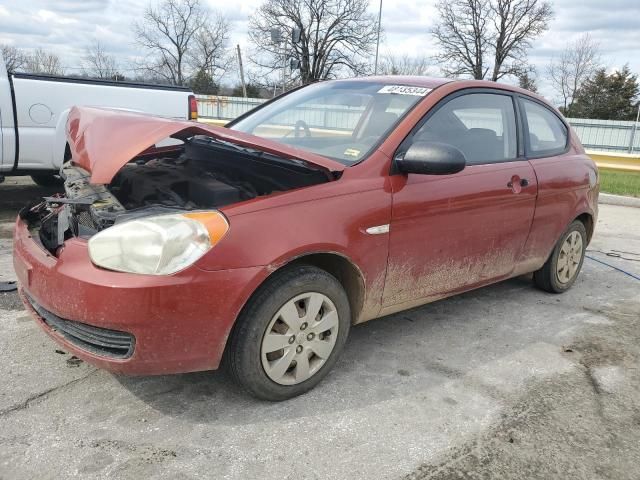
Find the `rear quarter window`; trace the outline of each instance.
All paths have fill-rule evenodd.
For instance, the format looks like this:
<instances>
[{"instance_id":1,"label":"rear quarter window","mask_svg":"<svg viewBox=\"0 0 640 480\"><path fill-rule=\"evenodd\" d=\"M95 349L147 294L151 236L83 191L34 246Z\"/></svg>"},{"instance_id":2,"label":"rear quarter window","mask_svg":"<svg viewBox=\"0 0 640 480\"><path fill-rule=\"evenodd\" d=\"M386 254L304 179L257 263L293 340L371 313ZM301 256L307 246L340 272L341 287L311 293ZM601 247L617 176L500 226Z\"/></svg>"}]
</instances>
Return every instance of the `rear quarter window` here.
<instances>
[{"instance_id":1,"label":"rear quarter window","mask_svg":"<svg viewBox=\"0 0 640 480\"><path fill-rule=\"evenodd\" d=\"M534 156L550 156L561 153L566 149L568 138L568 132L566 127L556 114L549 109L535 102L525 99L521 99L527 125L528 145L529 155Z\"/></svg>"}]
</instances>

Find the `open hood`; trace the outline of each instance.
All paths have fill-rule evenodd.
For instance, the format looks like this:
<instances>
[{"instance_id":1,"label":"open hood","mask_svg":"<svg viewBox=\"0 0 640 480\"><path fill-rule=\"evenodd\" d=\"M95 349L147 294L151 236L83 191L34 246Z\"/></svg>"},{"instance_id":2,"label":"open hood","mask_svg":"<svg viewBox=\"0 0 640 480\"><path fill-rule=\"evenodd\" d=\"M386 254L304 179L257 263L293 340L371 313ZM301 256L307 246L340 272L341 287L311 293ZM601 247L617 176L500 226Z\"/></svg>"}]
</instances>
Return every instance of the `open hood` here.
<instances>
[{"instance_id":1,"label":"open hood","mask_svg":"<svg viewBox=\"0 0 640 480\"><path fill-rule=\"evenodd\" d=\"M91 184L108 184L120 169L133 158L162 140L168 137L184 140L195 135L203 135L286 158L294 159L309 163L330 171L341 171L346 168L343 164L316 154L255 136L220 127L212 126L189 121L181 121L111 109L87 107L73 107L69 114L67 126L67 136L71 151L73 162L91 173Z\"/></svg>"}]
</instances>

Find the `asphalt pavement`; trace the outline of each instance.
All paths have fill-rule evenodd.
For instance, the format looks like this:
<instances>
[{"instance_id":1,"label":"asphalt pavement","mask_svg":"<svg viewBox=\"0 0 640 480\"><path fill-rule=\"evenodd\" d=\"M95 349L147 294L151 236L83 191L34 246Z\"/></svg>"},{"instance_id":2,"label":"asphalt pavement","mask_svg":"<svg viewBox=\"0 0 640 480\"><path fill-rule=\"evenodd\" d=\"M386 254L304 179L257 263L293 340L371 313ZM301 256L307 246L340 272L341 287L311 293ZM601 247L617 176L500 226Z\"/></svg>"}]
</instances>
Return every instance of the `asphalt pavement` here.
<instances>
[{"instance_id":1,"label":"asphalt pavement","mask_svg":"<svg viewBox=\"0 0 640 480\"><path fill-rule=\"evenodd\" d=\"M529 277L521 277L354 327L344 353L332 374L312 392L284 403L264 403L248 397L235 386L224 372L206 372L174 376L135 378L115 376L77 361L52 342L26 314L14 293L0 294L0 479L156 479L330 479L533 478L640 479L640 281L640 255L640 209L601 204L600 219L582 273L571 291L558 296L535 290ZM16 210L30 198L46 193L26 179L9 179L0 188L0 281L12 279L10 235Z\"/></svg>"}]
</instances>

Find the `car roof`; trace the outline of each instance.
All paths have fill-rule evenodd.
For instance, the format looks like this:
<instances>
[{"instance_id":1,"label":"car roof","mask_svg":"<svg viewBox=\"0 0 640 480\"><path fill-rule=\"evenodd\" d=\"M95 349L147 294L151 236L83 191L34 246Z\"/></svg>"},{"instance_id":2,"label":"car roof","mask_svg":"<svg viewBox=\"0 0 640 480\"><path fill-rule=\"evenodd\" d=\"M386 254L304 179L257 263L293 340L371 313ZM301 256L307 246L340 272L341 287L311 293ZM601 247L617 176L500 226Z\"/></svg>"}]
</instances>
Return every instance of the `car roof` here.
<instances>
[{"instance_id":1,"label":"car roof","mask_svg":"<svg viewBox=\"0 0 640 480\"><path fill-rule=\"evenodd\" d=\"M554 105L546 99L538 94L521 88L517 86L504 83L485 80L461 79L444 78L421 76L386 75L382 76L356 77L357 78L333 80L337 82L368 82L389 85L402 85L422 87L433 89L445 84L454 83L458 89L477 88L490 88L509 91L522 94L537 99L556 111L558 111Z\"/></svg>"},{"instance_id":2,"label":"car roof","mask_svg":"<svg viewBox=\"0 0 640 480\"><path fill-rule=\"evenodd\" d=\"M456 80L452 79L421 76L384 75L386 76L379 76L359 77L347 79L341 79L336 81L343 82L349 82L353 81L362 82L367 82L383 84L405 85L431 88L431 89Z\"/></svg>"}]
</instances>

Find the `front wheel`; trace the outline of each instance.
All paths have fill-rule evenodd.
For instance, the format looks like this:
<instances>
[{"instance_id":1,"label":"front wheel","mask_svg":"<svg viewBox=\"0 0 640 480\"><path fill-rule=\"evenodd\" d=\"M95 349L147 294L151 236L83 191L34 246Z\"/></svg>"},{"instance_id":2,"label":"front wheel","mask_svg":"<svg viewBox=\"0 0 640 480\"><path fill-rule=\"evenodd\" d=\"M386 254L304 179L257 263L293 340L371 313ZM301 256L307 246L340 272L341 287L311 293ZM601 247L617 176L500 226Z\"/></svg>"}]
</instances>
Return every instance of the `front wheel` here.
<instances>
[{"instance_id":1,"label":"front wheel","mask_svg":"<svg viewBox=\"0 0 640 480\"><path fill-rule=\"evenodd\" d=\"M302 394L314 387L329 373L345 344L349 331L351 314L347 295L337 279L325 271L312 266L297 265L278 272L261 287L243 311L231 336L227 356L228 364L232 377L250 393L263 400L280 401Z\"/></svg>"},{"instance_id":2,"label":"front wheel","mask_svg":"<svg viewBox=\"0 0 640 480\"><path fill-rule=\"evenodd\" d=\"M553 293L561 293L569 289L575 281L581 269L584 259L585 252L587 244L587 236L585 227L583 223L577 220L568 227L557 243L550 257L541 269L535 272L533 277L536 285L543 290Z\"/></svg>"}]
</instances>

